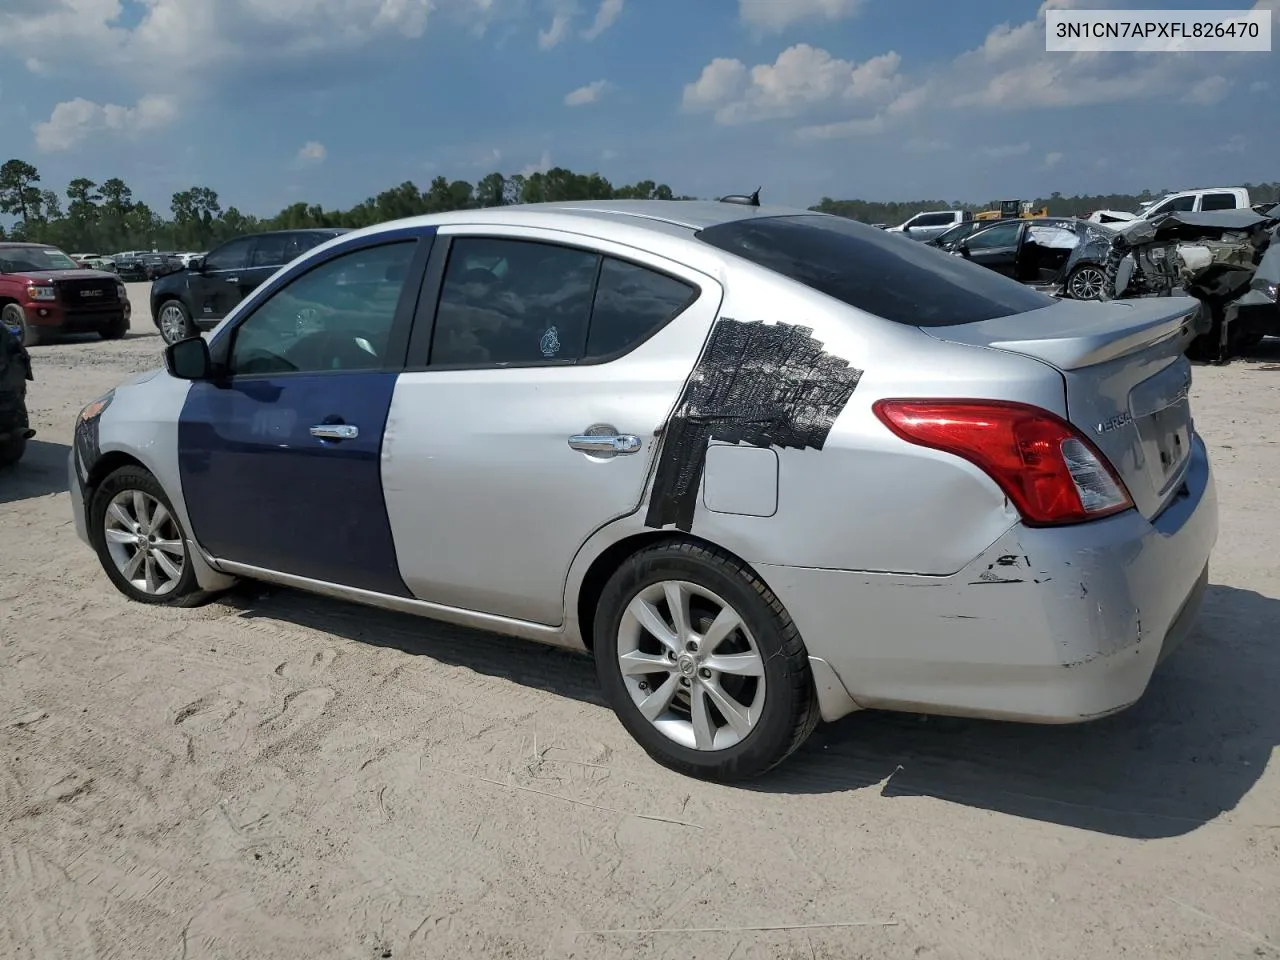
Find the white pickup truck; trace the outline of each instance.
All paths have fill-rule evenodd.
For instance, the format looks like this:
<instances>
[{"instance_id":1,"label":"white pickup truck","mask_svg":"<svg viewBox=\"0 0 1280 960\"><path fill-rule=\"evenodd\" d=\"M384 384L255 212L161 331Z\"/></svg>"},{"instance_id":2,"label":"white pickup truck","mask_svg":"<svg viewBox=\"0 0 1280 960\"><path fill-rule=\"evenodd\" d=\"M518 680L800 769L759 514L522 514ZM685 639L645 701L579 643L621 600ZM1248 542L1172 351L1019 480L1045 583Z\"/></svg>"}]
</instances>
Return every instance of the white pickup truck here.
<instances>
[{"instance_id":1,"label":"white pickup truck","mask_svg":"<svg viewBox=\"0 0 1280 960\"><path fill-rule=\"evenodd\" d=\"M924 241L936 237L957 224L972 218L972 214L966 211L954 210L944 210L940 211L928 211L919 213L897 226L886 228L888 233L903 233L913 239Z\"/></svg>"},{"instance_id":2,"label":"white pickup truck","mask_svg":"<svg viewBox=\"0 0 1280 960\"><path fill-rule=\"evenodd\" d=\"M1091 222L1103 223L1141 219L1151 219L1156 216L1174 211L1195 212L1231 209L1248 209L1251 205L1248 189L1241 187L1206 188L1177 192L1143 205L1137 213L1108 210L1094 211L1088 218Z\"/></svg>"}]
</instances>

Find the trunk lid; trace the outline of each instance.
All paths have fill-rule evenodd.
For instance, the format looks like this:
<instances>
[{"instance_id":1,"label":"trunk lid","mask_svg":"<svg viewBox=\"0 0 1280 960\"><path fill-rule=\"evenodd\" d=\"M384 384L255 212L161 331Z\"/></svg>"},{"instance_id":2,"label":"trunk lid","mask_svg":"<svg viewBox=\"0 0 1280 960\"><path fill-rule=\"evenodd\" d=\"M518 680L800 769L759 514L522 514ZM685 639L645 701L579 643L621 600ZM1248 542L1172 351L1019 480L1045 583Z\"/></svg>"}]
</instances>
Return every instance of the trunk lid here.
<instances>
[{"instance_id":1,"label":"trunk lid","mask_svg":"<svg viewBox=\"0 0 1280 960\"><path fill-rule=\"evenodd\" d=\"M1138 510L1147 518L1153 517L1177 494L1185 475L1194 429L1188 396L1192 370L1183 350L1200 331L1200 303L1189 296L1098 302L1063 300L1040 310L969 324L921 329L936 339L1016 353L1035 358L1057 369L1064 380L1067 418L1104 453L1124 482Z\"/></svg>"}]
</instances>

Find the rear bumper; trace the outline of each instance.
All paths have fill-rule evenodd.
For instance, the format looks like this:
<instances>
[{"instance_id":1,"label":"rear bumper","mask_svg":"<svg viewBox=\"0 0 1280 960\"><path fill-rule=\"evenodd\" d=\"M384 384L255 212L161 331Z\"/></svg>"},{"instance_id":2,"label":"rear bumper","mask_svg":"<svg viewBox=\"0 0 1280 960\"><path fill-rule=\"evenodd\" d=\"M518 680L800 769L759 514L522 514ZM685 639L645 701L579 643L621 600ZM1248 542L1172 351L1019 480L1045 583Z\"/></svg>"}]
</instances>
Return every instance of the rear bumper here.
<instances>
[{"instance_id":1,"label":"rear bumper","mask_svg":"<svg viewBox=\"0 0 1280 960\"><path fill-rule=\"evenodd\" d=\"M962 571L950 577L917 577L762 565L759 571L790 611L812 656L826 663L839 679L848 697L828 688L821 698L825 720L861 707L1051 723L1079 722L1119 711L1142 697L1156 665L1191 631L1206 591L1208 562L1218 534L1217 494L1205 446L1196 436L1184 491L1151 522L1134 510L1086 525L1038 530L1017 525Z\"/></svg>"}]
</instances>

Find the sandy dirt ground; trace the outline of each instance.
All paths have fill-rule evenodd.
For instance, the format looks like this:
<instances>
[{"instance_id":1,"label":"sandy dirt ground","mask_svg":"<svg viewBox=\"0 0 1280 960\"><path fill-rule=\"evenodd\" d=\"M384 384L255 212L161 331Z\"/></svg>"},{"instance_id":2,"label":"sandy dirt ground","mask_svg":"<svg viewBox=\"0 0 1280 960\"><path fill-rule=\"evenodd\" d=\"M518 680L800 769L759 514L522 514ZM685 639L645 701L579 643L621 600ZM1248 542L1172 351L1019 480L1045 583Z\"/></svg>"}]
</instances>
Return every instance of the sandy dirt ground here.
<instances>
[{"instance_id":1,"label":"sandy dirt ground","mask_svg":"<svg viewBox=\"0 0 1280 960\"><path fill-rule=\"evenodd\" d=\"M1218 469L1223 523L1206 610L1194 639L1162 667L1143 702L1122 715L1086 726L1058 729L860 713L823 729L779 771L749 788L722 788L679 777L651 763L600 702L589 662L560 652L274 589L246 588L197 611L147 609L119 597L72 531L64 463L77 409L131 373L157 365L160 346L138 285L133 335L113 344L92 337L35 348L30 408L39 435L19 469L0 478L0 958L306 958L733 958L1010 958L1243 958L1280 956L1280 491L1280 342L1226 368L1197 367L1193 401Z\"/></svg>"}]
</instances>

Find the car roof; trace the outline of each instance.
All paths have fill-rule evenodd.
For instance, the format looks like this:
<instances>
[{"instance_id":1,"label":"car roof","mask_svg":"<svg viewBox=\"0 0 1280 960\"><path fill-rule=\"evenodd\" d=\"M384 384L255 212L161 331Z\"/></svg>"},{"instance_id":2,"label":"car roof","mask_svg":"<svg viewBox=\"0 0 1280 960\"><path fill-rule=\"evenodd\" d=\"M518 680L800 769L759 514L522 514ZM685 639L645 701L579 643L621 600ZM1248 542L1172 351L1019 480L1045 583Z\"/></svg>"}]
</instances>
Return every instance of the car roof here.
<instances>
[{"instance_id":1,"label":"car roof","mask_svg":"<svg viewBox=\"0 0 1280 960\"><path fill-rule=\"evenodd\" d=\"M777 205L754 206L740 203L716 201L608 200L551 202L508 205L427 214L374 225L353 232L353 236L377 234L391 229L420 226L477 225L515 225L538 226L607 238L638 232L664 234L689 240L693 232L725 223L770 217L806 215L816 217L833 216L808 210Z\"/></svg>"},{"instance_id":2,"label":"car roof","mask_svg":"<svg viewBox=\"0 0 1280 960\"><path fill-rule=\"evenodd\" d=\"M35 242L13 241L4 241L0 243L0 249L35 248L59 249L53 245Z\"/></svg>"}]
</instances>

